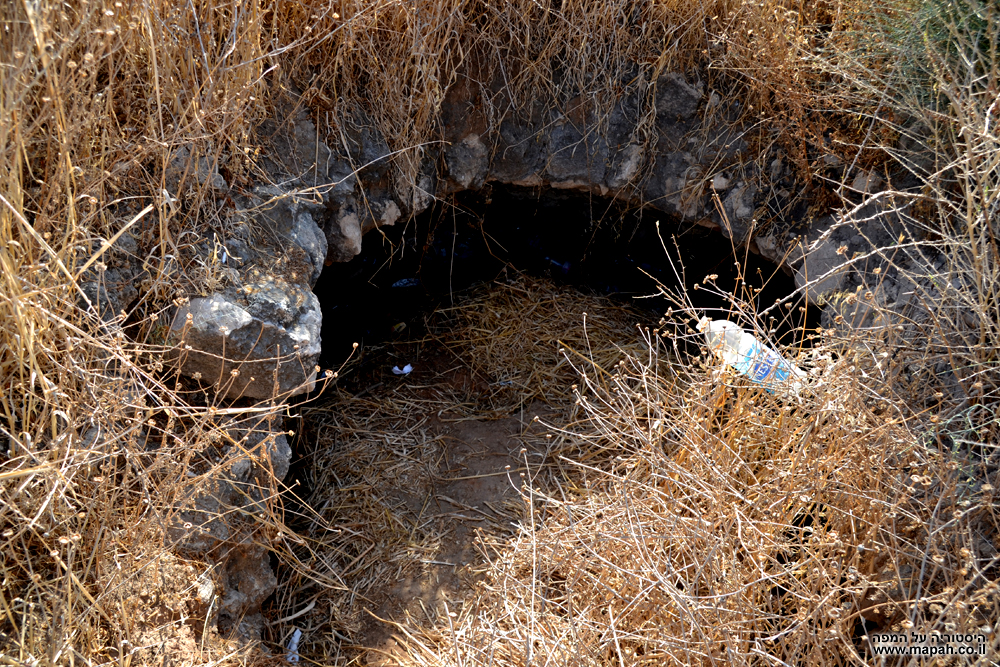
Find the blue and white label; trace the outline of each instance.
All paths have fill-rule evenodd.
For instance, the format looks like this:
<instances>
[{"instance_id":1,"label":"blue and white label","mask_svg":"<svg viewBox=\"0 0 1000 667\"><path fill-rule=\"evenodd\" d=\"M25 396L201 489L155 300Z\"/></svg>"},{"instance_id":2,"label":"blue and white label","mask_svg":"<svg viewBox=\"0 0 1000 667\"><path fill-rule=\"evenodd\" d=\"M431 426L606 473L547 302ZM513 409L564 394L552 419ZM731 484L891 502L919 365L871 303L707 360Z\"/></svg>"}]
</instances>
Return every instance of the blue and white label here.
<instances>
[{"instance_id":1,"label":"blue and white label","mask_svg":"<svg viewBox=\"0 0 1000 667\"><path fill-rule=\"evenodd\" d=\"M758 344L754 346L737 366L737 370L754 382L760 384L777 384L785 382L791 376L791 370L785 360L776 352Z\"/></svg>"}]
</instances>

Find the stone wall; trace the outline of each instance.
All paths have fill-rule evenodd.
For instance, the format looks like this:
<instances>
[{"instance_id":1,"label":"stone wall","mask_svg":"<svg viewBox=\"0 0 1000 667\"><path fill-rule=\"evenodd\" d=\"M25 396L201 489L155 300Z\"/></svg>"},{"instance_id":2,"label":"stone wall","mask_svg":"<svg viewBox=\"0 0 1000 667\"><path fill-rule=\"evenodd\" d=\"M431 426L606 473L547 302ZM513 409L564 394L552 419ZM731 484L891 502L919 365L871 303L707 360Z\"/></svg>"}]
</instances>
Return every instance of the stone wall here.
<instances>
[{"instance_id":1,"label":"stone wall","mask_svg":"<svg viewBox=\"0 0 1000 667\"><path fill-rule=\"evenodd\" d=\"M914 295L934 287L903 277L903 273L928 274L941 259L893 252L891 260L883 249L893 247L900 235L914 232L889 198L878 192L891 187L872 174L851 168L832 155L817 155L812 168L827 183L851 182L842 191L846 212L811 216L808 196L783 152L773 145L762 155L753 148L767 129L747 125L741 103L709 88L699 79L669 72L651 83L634 86L608 109L588 98L536 101L497 120L489 110L504 106L502 82L465 76L449 90L440 110L439 136L412 150L421 157L415 174L402 175L385 140L372 128L339 131L342 140L334 148L324 142L305 109L289 96L284 105L287 115L266 124L261 138L273 157L264 161L271 176L290 191L323 199L314 215L327 240L327 263L348 261L359 253L366 233L422 213L435 199L490 183L573 190L615 200L626 207L643 207L663 213L671 222L717 228L723 236L793 273L798 287L811 304L823 306L823 325L829 328L869 326L872 309L845 309L838 305L850 290L872 290L879 308L901 311L913 306ZM655 119L642 116L643 101L652 100Z\"/></svg>"}]
</instances>

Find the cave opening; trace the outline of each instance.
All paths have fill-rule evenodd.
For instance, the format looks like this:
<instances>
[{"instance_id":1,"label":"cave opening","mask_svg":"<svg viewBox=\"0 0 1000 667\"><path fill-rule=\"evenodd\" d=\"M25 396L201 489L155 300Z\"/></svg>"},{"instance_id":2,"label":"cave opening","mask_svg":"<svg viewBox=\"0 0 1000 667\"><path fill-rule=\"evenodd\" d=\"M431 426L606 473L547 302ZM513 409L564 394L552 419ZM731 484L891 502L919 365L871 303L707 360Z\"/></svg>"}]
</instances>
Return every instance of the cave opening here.
<instances>
[{"instance_id":1,"label":"cave opening","mask_svg":"<svg viewBox=\"0 0 1000 667\"><path fill-rule=\"evenodd\" d=\"M404 616L435 618L473 588L488 550L510 538L522 510L517 486L532 469L554 474L547 466L563 450L553 450L552 427L573 422L578 366L558 360L557 348L582 350L606 367L623 354L641 354L646 343L635 325L654 327L667 306L656 286L685 290L696 309L712 318L727 317L728 300L694 285L713 273L720 292L734 292L744 280L761 308L783 301L792 304L772 338L784 344L802 341L817 319L801 300L789 300L795 280L771 262L733 244L716 229L679 225L658 211L627 209L608 199L562 190L494 186L455 194L412 221L367 233L361 254L349 262L327 266L314 289L324 309L322 368L339 369L339 379L296 411L294 459L285 483L294 491L283 500L289 527L303 538L299 561L310 567L289 567L276 557L280 586L264 611L275 622L270 641L283 646L294 626L277 622L292 609L307 609L296 623L324 633L324 653L350 646L392 653L391 622Z\"/></svg>"},{"instance_id":2,"label":"cave opening","mask_svg":"<svg viewBox=\"0 0 1000 667\"><path fill-rule=\"evenodd\" d=\"M796 289L790 272L724 237L719 229L690 224L681 225L659 210L627 208L612 200L574 191L486 184L483 189L463 191L440 201L410 222L368 232L360 255L348 262L327 265L314 289L324 308L322 368L336 367L350 354L356 341L361 347L411 335L422 326L422 316L445 304L451 305L471 286L522 273L614 298L648 313L648 322L656 322L665 302L657 296L657 281L669 289L682 288L695 308L712 318L726 318L730 309L726 299L694 286L712 273L720 292L735 294L743 281L755 292L754 301L758 311L788 298ZM777 322L773 340L784 345L802 343L802 332L819 324L819 312L800 298L793 298L787 315Z\"/></svg>"}]
</instances>

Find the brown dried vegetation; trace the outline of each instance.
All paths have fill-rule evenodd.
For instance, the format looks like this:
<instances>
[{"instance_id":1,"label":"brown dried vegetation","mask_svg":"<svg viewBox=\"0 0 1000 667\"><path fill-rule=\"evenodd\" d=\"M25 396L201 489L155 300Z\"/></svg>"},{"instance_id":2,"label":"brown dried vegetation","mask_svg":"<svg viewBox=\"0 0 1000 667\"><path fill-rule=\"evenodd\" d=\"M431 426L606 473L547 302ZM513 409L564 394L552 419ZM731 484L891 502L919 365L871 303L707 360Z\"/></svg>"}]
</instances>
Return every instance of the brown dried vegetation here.
<instances>
[{"instance_id":1,"label":"brown dried vegetation","mask_svg":"<svg viewBox=\"0 0 1000 667\"><path fill-rule=\"evenodd\" d=\"M276 88L296 87L333 143L363 122L385 135L402 181L414 175L423 143L438 140L435 120L441 101L469 65L500 76L499 93L483 81L485 122L495 127L506 114L530 111L531 100L617 99L630 85L641 94L644 130L654 123L655 80L663 72L700 69L716 88L745 99L746 120L760 121L759 147L779 141L809 181L819 146L854 167L902 166L924 185L922 192L893 193L934 248L950 259L928 317L818 346L810 361L823 385L794 407L687 362L666 374L662 337L649 334L649 349L614 367L566 353L581 373L576 419L552 427L561 444L541 466L562 466L559 476L525 477L520 523L512 534L484 544L485 572L474 593L430 624L400 627L403 661L427 664L772 664L862 664L872 659L855 633L861 620L885 630L982 632L996 656L997 580L997 383L1000 144L997 127L999 19L994 4L982 2L631 2L252 2L246 3L83 0L58 4L20 0L0 9L0 429L7 444L0 456L0 661L11 664L91 664L153 660L158 629L180 628L181 662L256 661L262 653L231 648L196 616L209 613L196 590L176 582L206 566L177 560L178 518L199 488L233 463L202 455L219 447L226 410L161 366L163 304L215 284L221 269L197 259L190 240L219 219L212 197L187 173L175 198L165 193L165 167L181 145L217 165L233 188L261 179L255 126L270 114ZM84 279L113 267L112 240L132 235L144 270L130 311L102 319L80 290ZM283 525L270 502L244 519L244 538L270 546ZM942 368L954 369L959 391L941 392ZM285 562L311 576L290 547ZM162 596L135 614L135 597ZM150 594L150 571L159 573L160 592ZM343 587L344 581L313 575L320 584ZM273 480L257 493L273 500ZM263 404L257 418L281 407Z\"/></svg>"}]
</instances>

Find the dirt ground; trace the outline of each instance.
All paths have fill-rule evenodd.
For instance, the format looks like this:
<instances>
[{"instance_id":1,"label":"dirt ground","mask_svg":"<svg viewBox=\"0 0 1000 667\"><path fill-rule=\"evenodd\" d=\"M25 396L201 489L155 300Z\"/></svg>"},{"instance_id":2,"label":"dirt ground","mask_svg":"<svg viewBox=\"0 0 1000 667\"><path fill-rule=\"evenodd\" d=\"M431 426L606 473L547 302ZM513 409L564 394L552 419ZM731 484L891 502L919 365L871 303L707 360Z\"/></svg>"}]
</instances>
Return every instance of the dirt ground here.
<instances>
[{"instance_id":1,"label":"dirt ground","mask_svg":"<svg viewBox=\"0 0 1000 667\"><path fill-rule=\"evenodd\" d=\"M327 488L320 471L310 504L316 508L340 502L341 512L326 515L332 525L370 535L387 534L372 524L384 521L396 529L392 537L368 538L341 558L344 583L353 591L348 605L331 593L324 609L322 593L313 613L295 621L314 637L338 612L333 607L350 607L349 617L333 623L340 638L341 656L367 665L395 665L401 626L407 617L428 622L456 612L472 593L491 544L513 533L524 512L519 488L526 474L545 458L545 425L565 418L566 406L537 400L520 405L512 394L504 394L509 413L499 419L496 398L504 383L478 376L463 360L441 344L388 344L367 352L368 356L348 386L354 389L319 408L309 416L315 422L337 418L336 427L316 427L317 450L333 446L316 465L321 470L328 466L343 488L361 489L363 500L347 500L334 488ZM389 369L412 362L414 370L407 376L394 376Z\"/></svg>"},{"instance_id":2,"label":"dirt ground","mask_svg":"<svg viewBox=\"0 0 1000 667\"><path fill-rule=\"evenodd\" d=\"M388 621L401 621L406 614L417 617L428 615L432 610L452 613L469 593L484 555L477 543L482 532L509 529L519 497L520 474L538 451L537 438L526 437L535 416L549 417L553 414L543 403L536 403L518 415L498 420L486 421L446 414L431 421L430 432L442 437L445 447L439 466L428 469L421 489L394 489L390 495L403 503L415 522L431 519L435 522L435 531L444 536L441 549L434 559L422 561L397 581L386 581L383 589L371 591L368 596L376 602L375 616ZM393 625L372 618L365 624L358 642L366 651L367 663L373 665L391 665L396 644Z\"/></svg>"}]
</instances>

